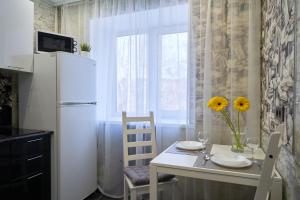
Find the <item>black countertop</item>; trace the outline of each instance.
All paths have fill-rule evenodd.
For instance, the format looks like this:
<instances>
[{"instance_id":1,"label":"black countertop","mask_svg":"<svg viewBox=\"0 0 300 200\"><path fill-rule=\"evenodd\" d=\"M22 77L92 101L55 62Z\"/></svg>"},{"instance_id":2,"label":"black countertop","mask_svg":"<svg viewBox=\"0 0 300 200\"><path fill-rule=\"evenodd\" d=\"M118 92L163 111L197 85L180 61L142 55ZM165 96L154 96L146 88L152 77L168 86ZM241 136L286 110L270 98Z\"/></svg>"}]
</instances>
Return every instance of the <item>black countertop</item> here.
<instances>
[{"instance_id":1,"label":"black countertop","mask_svg":"<svg viewBox=\"0 0 300 200\"><path fill-rule=\"evenodd\" d=\"M22 129L16 128L4 127L0 127L0 142L2 142L17 139L24 138L37 135L36 136L40 135L51 134L54 132L50 131L38 130Z\"/></svg>"}]
</instances>

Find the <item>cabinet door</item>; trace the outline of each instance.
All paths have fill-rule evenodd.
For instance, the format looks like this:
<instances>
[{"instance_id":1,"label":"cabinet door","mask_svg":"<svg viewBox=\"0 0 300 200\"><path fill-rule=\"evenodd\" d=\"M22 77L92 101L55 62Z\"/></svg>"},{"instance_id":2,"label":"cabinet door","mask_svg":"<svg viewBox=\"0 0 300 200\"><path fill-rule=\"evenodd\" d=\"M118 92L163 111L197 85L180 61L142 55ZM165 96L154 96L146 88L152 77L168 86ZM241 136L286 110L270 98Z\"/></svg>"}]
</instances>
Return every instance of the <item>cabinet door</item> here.
<instances>
[{"instance_id":1,"label":"cabinet door","mask_svg":"<svg viewBox=\"0 0 300 200\"><path fill-rule=\"evenodd\" d=\"M0 52L0 67L15 70L29 72L33 72L33 21L34 17L33 2L26 0L1 0L0 13L1 13L0 22L1 29L0 30L0 41L1 45Z\"/></svg>"},{"instance_id":2,"label":"cabinet door","mask_svg":"<svg viewBox=\"0 0 300 200\"><path fill-rule=\"evenodd\" d=\"M11 170L12 168L11 174L11 178L13 181L16 180L20 179L26 176L38 173L43 171L46 169L48 162L47 164L47 159L43 158L46 156L42 154L43 155L41 155L27 159L12 159L11 164Z\"/></svg>"},{"instance_id":3,"label":"cabinet door","mask_svg":"<svg viewBox=\"0 0 300 200\"><path fill-rule=\"evenodd\" d=\"M30 137L23 139L16 140L11 142L11 156L12 154L11 163L11 180L15 181L20 179L26 176L30 176L31 175L42 171L45 172L49 171L50 141L50 136L38 136Z\"/></svg>"},{"instance_id":4,"label":"cabinet door","mask_svg":"<svg viewBox=\"0 0 300 200\"><path fill-rule=\"evenodd\" d=\"M37 156L38 156L47 152L47 143L49 143L49 137L43 136L33 136L35 137L30 137L23 139L12 141L11 145L12 147L11 154L14 160L15 159L31 158Z\"/></svg>"},{"instance_id":5,"label":"cabinet door","mask_svg":"<svg viewBox=\"0 0 300 200\"><path fill-rule=\"evenodd\" d=\"M3 199L8 199L10 191L10 187L9 183L10 177L10 169L9 164L10 156L9 158L10 153L9 150L10 150L9 146L10 148L9 142L2 142L4 143L0 143L0 198Z\"/></svg>"},{"instance_id":6,"label":"cabinet door","mask_svg":"<svg viewBox=\"0 0 300 200\"><path fill-rule=\"evenodd\" d=\"M2 185L8 182L9 182L10 178L10 166L9 168L10 160L10 143L8 142L2 142L4 143L0 143L0 185Z\"/></svg>"},{"instance_id":7,"label":"cabinet door","mask_svg":"<svg viewBox=\"0 0 300 200\"><path fill-rule=\"evenodd\" d=\"M32 200L49 200L50 198L50 194L48 189L45 184L46 181L47 183L48 176L41 172L39 173L29 177L24 180L11 184L11 200L29 199Z\"/></svg>"},{"instance_id":8,"label":"cabinet door","mask_svg":"<svg viewBox=\"0 0 300 200\"><path fill-rule=\"evenodd\" d=\"M10 185L11 184L6 184L8 185L0 185L0 194L1 200L3 199L4 200L9 200L11 196Z\"/></svg>"}]
</instances>

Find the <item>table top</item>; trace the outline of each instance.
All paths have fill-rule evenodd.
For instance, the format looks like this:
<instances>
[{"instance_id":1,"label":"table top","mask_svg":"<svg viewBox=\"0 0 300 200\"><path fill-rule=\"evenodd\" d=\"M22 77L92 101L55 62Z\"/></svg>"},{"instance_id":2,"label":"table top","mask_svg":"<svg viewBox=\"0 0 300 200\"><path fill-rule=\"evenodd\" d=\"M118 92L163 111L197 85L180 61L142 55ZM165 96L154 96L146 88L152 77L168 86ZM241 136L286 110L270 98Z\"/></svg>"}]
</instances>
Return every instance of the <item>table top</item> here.
<instances>
[{"instance_id":1,"label":"table top","mask_svg":"<svg viewBox=\"0 0 300 200\"><path fill-rule=\"evenodd\" d=\"M151 161L150 165L158 167L166 167L175 169L179 169L210 173L226 175L243 177L252 178L259 178L262 170L262 165L254 164L248 167L236 169L237 168L229 168L220 166L216 164L211 161L207 161L205 165L203 165L203 158L204 154L199 151L190 151L180 150L176 148L176 143L174 143L164 151L157 156ZM225 154L236 154L230 150L231 146L227 145L208 145L206 151L212 153L212 154L220 152L220 151ZM263 151L260 149L255 153L254 157L260 164L262 163L265 155ZM249 158L252 154L248 152L241 154Z\"/></svg>"}]
</instances>

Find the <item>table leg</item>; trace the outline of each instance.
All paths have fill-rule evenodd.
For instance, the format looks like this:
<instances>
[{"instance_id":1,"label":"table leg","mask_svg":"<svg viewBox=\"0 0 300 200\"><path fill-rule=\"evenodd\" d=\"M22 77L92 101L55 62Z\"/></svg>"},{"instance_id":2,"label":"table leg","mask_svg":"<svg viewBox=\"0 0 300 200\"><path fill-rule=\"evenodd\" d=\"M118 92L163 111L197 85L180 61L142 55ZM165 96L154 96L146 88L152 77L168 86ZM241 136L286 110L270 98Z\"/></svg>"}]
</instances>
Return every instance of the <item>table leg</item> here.
<instances>
[{"instance_id":1,"label":"table leg","mask_svg":"<svg viewBox=\"0 0 300 200\"><path fill-rule=\"evenodd\" d=\"M273 181L271 189L270 200L282 200L282 180L274 180L273 178Z\"/></svg>"},{"instance_id":2,"label":"table leg","mask_svg":"<svg viewBox=\"0 0 300 200\"><path fill-rule=\"evenodd\" d=\"M150 165L150 200L157 200L157 168L154 166Z\"/></svg>"}]
</instances>

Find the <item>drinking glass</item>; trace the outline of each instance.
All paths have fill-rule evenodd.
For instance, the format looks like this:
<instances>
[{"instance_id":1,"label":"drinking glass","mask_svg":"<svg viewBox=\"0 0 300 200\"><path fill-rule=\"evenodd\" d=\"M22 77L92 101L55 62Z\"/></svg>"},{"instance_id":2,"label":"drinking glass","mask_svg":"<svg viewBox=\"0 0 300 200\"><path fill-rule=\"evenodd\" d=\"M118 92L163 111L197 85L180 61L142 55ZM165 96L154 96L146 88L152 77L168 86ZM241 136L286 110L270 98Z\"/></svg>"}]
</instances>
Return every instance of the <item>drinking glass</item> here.
<instances>
[{"instance_id":1,"label":"drinking glass","mask_svg":"<svg viewBox=\"0 0 300 200\"><path fill-rule=\"evenodd\" d=\"M198 141L202 143L204 146L206 150L206 144L207 146L208 139L207 135L200 131L198 133ZM205 151L202 152L205 153Z\"/></svg>"},{"instance_id":2,"label":"drinking glass","mask_svg":"<svg viewBox=\"0 0 300 200\"><path fill-rule=\"evenodd\" d=\"M250 137L246 139L246 143L247 147L251 149L252 155L252 160L254 163L254 153L258 150L259 146L259 139L256 137Z\"/></svg>"}]
</instances>

